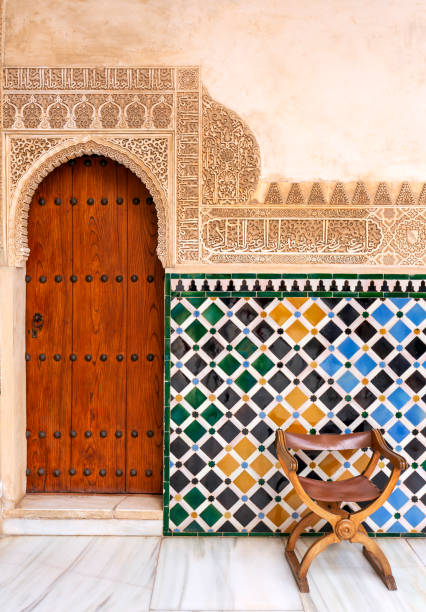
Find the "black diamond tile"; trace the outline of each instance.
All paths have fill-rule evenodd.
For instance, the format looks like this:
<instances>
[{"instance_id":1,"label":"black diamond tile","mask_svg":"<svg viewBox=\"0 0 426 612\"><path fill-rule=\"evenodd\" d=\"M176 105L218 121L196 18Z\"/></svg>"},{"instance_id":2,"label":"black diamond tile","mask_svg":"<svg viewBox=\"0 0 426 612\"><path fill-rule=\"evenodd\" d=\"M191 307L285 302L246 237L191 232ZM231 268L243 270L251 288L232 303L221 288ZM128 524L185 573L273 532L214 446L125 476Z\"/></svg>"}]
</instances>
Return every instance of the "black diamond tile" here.
<instances>
[{"instance_id":1,"label":"black diamond tile","mask_svg":"<svg viewBox=\"0 0 426 612\"><path fill-rule=\"evenodd\" d=\"M356 309L354 309L351 305L347 303L337 314L337 315L345 324L348 328L355 320L355 319L359 317L359 314Z\"/></svg>"},{"instance_id":2,"label":"black diamond tile","mask_svg":"<svg viewBox=\"0 0 426 612\"><path fill-rule=\"evenodd\" d=\"M170 381L172 388L180 392L189 384L190 381L180 370L174 374L171 378Z\"/></svg>"},{"instance_id":3,"label":"black diamond tile","mask_svg":"<svg viewBox=\"0 0 426 612\"><path fill-rule=\"evenodd\" d=\"M234 514L234 518L245 527L249 523L256 517L255 513L245 504L243 504Z\"/></svg>"},{"instance_id":4,"label":"black diamond tile","mask_svg":"<svg viewBox=\"0 0 426 612\"><path fill-rule=\"evenodd\" d=\"M245 426L246 426L257 416L254 410L252 410L248 404L245 404L236 412L235 417Z\"/></svg>"},{"instance_id":5,"label":"black diamond tile","mask_svg":"<svg viewBox=\"0 0 426 612\"><path fill-rule=\"evenodd\" d=\"M260 487L255 493L251 496L250 501L254 503L259 509L263 509L266 505L272 501L272 497L265 491L265 489Z\"/></svg>"},{"instance_id":6,"label":"black diamond tile","mask_svg":"<svg viewBox=\"0 0 426 612\"><path fill-rule=\"evenodd\" d=\"M399 352L389 363L390 368L399 376L405 372L410 366L410 364Z\"/></svg>"},{"instance_id":7,"label":"black diamond tile","mask_svg":"<svg viewBox=\"0 0 426 612\"><path fill-rule=\"evenodd\" d=\"M321 335L325 337L330 343L333 343L343 332L343 330L339 327L332 321L331 321L325 325L320 331Z\"/></svg>"},{"instance_id":8,"label":"black diamond tile","mask_svg":"<svg viewBox=\"0 0 426 612\"><path fill-rule=\"evenodd\" d=\"M378 473L371 478L372 482L381 490L383 490L387 483L389 479L389 478L383 471L379 471Z\"/></svg>"},{"instance_id":9,"label":"black diamond tile","mask_svg":"<svg viewBox=\"0 0 426 612\"><path fill-rule=\"evenodd\" d=\"M190 347L181 337L179 337L171 343L170 348L171 348L171 352L179 359L181 359L188 351Z\"/></svg>"},{"instance_id":10,"label":"black diamond tile","mask_svg":"<svg viewBox=\"0 0 426 612\"><path fill-rule=\"evenodd\" d=\"M184 464L187 469L194 475L199 474L204 467L205 467L206 463L197 453L193 453L189 458Z\"/></svg>"},{"instance_id":11,"label":"black diamond tile","mask_svg":"<svg viewBox=\"0 0 426 612\"><path fill-rule=\"evenodd\" d=\"M254 301L263 309L265 309L273 300L273 298L266 298L263 297L259 298L254 298Z\"/></svg>"},{"instance_id":12,"label":"black diamond tile","mask_svg":"<svg viewBox=\"0 0 426 612\"><path fill-rule=\"evenodd\" d=\"M238 302L240 298L234 297L221 297L223 298L219 298L221 302L225 304L228 307L226 308L231 308Z\"/></svg>"},{"instance_id":13,"label":"black diamond tile","mask_svg":"<svg viewBox=\"0 0 426 612\"><path fill-rule=\"evenodd\" d=\"M288 480L283 474L277 471L277 472L270 477L267 482L271 488L271 489L277 493L280 493L287 485L289 481Z\"/></svg>"},{"instance_id":14,"label":"black diamond tile","mask_svg":"<svg viewBox=\"0 0 426 612\"><path fill-rule=\"evenodd\" d=\"M372 428L371 424L366 420L363 420L359 425L354 428L353 432L356 433L368 431L370 431Z\"/></svg>"},{"instance_id":15,"label":"black diamond tile","mask_svg":"<svg viewBox=\"0 0 426 612\"><path fill-rule=\"evenodd\" d=\"M426 384L426 378L418 371L414 371L405 381L406 384L416 393L418 393Z\"/></svg>"},{"instance_id":16,"label":"black diamond tile","mask_svg":"<svg viewBox=\"0 0 426 612\"><path fill-rule=\"evenodd\" d=\"M376 333L377 330L366 320L364 320L354 331L364 342L368 342Z\"/></svg>"},{"instance_id":17,"label":"black diamond tile","mask_svg":"<svg viewBox=\"0 0 426 612\"><path fill-rule=\"evenodd\" d=\"M272 435L273 431L262 419L251 431L251 433L259 442L263 443L268 437Z\"/></svg>"},{"instance_id":18,"label":"black diamond tile","mask_svg":"<svg viewBox=\"0 0 426 612\"><path fill-rule=\"evenodd\" d=\"M290 381L282 372L278 371L269 379L269 383L277 392L281 392L284 388L290 384Z\"/></svg>"},{"instance_id":19,"label":"black diamond tile","mask_svg":"<svg viewBox=\"0 0 426 612\"><path fill-rule=\"evenodd\" d=\"M186 485L190 482L188 478L180 471L178 470L171 475L170 480L170 485L172 489L178 493L185 488Z\"/></svg>"},{"instance_id":20,"label":"black diamond tile","mask_svg":"<svg viewBox=\"0 0 426 612\"><path fill-rule=\"evenodd\" d=\"M185 364L186 368L187 368L195 375L199 374L206 366L208 364L196 353L194 353L191 357Z\"/></svg>"},{"instance_id":21,"label":"black diamond tile","mask_svg":"<svg viewBox=\"0 0 426 612\"><path fill-rule=\"evenodd\" d=\"M215 370L210 370L206 376L202 379L202 382L206 388L207 388L212 392L214 392L223 382L223 380Z\"/></svg>"},{"instance_id":22,"label":"black diamond tile","mask_svg":"<svg viewBox=\"0 0 426 612\"><path fill-rule=\"evenodd\" d=\"M229 521L225 521L220 527L220 532L223 533L235 533L238 531L236 527Z\"/></svg>"},{"instance_id":23,"label":"black diamond tile","mask_svg":"<svg viewBox=\"0 0 426 612\"><path fill-rule=\"evenodd\" d=\"M279 337L269 346L270 351L279 359L282 359L291 349L290 345L284 340L283 339Z\"/></svg>"},{"instance_id":24,"label":"black diamond tile","mask_svg":"<svg viewBox=\"0 0 426 612\"><path fill-rule=\"evenodd\" d=\"M351 405L347 404L337 413L337 417L348 427L358 418L359 414Z\"/></svg>"},{"instance_id":25,"label":"black diamond tile","mask_svg":"<svg viewBox=\"0 0 426 612\"><path fill-rule=\"evenodd\" d=\"M215 359L224 349L224 348L213 336L201 347L204 351L211 359Z\"/></svg>"},{"instance_id":26,"label":"black diamond tile","mask_svg":"<svg viewBox=\"0 0 426 612\"><path fill-rule=\"evenodd\" d=\"M341 300L336 298L321 298L321 301L326 305L328 309L332 310L338 305Z\"/></svg>"},{"instance_id":27,"label":"black diamond tile","mask_svg":"<svg viewBox=\"0 0 426 612\"><path fill-rule=\"evenodd\" d=\"M341 428L338 427L334 422L330 421L324 425L319 431L322 434L338 434L343 433ZM309 476L312 477L314 476Z\"/></svg>"},{"instance_id":28,"label":"black diamond tile","mask_svg":"<svg viewBox=\"0 0 426 612\"><path fill-rule=\"evenodd\" d=\"M213 437L211 437L201 446L201 450L211 459L212 459L219 453L223 450L223 449L222 445Z\"/></svg>"},{"instance_id":29,"label":"black diamond tile","mask_svg":"<svg viewBox=\"0 0 426 612\"><path fill-rule=\"evenodd\" d=\"M415 359L418 359L423 355L426 350L426 345L420 338L416 336L405 348Z\"/></svg>"},{"instance_id":30,"label":"black diamond tile","mask_svg":"<svg viewBox=\"0 0 426 612\"><path fill-rule=\"evenodd\" d=\"M423 487L425 483L425 479L421 477L420 473L413 471L404 481L404 483L409 489L412 493L416 493Z\"/></svg>"},{"instance_id":31,"label":"black diamond tile","mask_svg":"<svg viewBox=\"0 0 426 612\"><path fill-rule=\"evenodd\" d=\"M218 396L218 400L225 406L229 409L230 409L240 400L240 396L229 386Z\"/></svg>"},{"instance_id":32,"label":"black diamond tile","mask_svg":"<svg viewBox=\"0 0 426 612\"><path fill-rule=\"evenodd\" d=\"M216 499L220 502L220 504L228 510L237 502L239 498L231 488L227 487L218 495Z\"/></svg>"},{"instance_id":33,"label":"black diamond tile","mask_svg":"<svg viewBox=\"0 0 426 612\"><path fill-rule=\"evenodd\" d=\"M315 393L325 382L325 380L314 370L312 370L312 371L308 376L303 379L303 384L313 393Z\"/></svg>"},{"instance_id":34,"label":"black diamond tile","mask_svg":"<svg viewBox=\"0 0 426 612\"><path fill-rule=\"evenodd\" d=\"M368 310L376 301L376 299L374 298L356 298L356 302L358 302L364 310Z\"/></svg>"},{"instance_id":35,"label":"black diamond tile","mask_svg":"<svg viewBox=\"0 0 426 612\"><path fill-rule=\"evenodd\" d=\"M219 333L228 341L226 342L231 342L240 334L240 330L233 322L229 320L228 322L219 329Z\"/></svg>"},{"instance_id":36,"label":"black diamond tile","mask_svg":"<svg viewBox=\"0 0 426 612\"><path fill-rule=\"evenodd\" d=\"M239 429L229 420L227 420L218 430L218 432L224 440L229 443L238 435L239 431Z\"/></svg>"},{"instance_id":37,"label":"black diamond tile","mask_svg":"<svg viewBox=\"0 0 426 612\"><path fill-rule=\"evenodd\" d=\"M261 387L251 398L262 410L273 400L273 396L263 387Z\"/></svg>"},{"instance_id":38,"label":"black diamond tile","mask_svg":"<svg viewBox=\"0 0 426 612\"><path fill-rule=\"evenodd\" d=\"M302 348L309 356L313 360L317 359L317 358L325 349L325 348L318 339L314 337L305 344L304 344Z\"/></svg>"},{"instance_id":39,"label":"black diamond tile","mask_svg":"<svg viewBox=\"0 0 426 612\"><path fill-rule=\"evenodd\" d=\"M171 442L170 447L171 454L178 458L178 459L182 457L189 449L190 447L180 438L176 438Z\"/></svg>"},{"instance_id":40,"label":"black diamond tile","mask_svg":"<svg viewBox=\"0 0 426 612\"><path fill-rule=\"evenodd\" d=\"M424 453L426 449L424 445L422 444L418 438L413 438L404 448L405 452L414 460L416 460Z\"/></svg>"},{"instance_id":41,"label":"black diamond tile","mask_svg":"<svg viewBox=\"0 0 426 612\"><path fill-rule=\"evenodd\" d=\"M272 530L262 521L257 522L251 531L254 533L272 533Z\"/></svg>"},{"instance_id":42,"label":"black diamond tile","mask_svg":"<svg viewBox=\"0 0 426 612\"><path fill-rule=\"evenodd\" d=\"M329 387L326 392L322 394L319 398L326 407L330 410L332 409L341 401L342 397L335 391L333 387Z\"/></svg>"},{"instance_id":43,"label":"black diamond tile","mask_svg":"<svg viewBox=\"0 0 426 612\"><path fill-rule=\"evenodd\" d=\"M200 481L203 486L211 493L223 482L221 478L212 470L209 470L206 474Z\"/></svg>"},{"instance_id":44,"label":"black diamond tile","mask_svg":"<svg viewBox=\"0 0 426 612\"><path fill-rule=\"evenodd\" d=\"M289 360L285 363L286 367L296 376L297 376L306 368L307 364L307 362L298 354L296 354Z\"/></svg>"},{"instance_id":45,"label":"black diamond tile","mask_svg":"<svg viewBox=\"0 0 426 612\"><path fill-rule=\"evenodd\" d=\"M253 330L253 334L259 339L263 342L267 340L273 333L274 331L272 327L265 321L262 320Z\"/></svg>"},{"instance_id":46,"label":"black diamond tile","mask_svg":"<svg viewBox=\"0 0 426 612\"><path fill-rule=\"evenodd\" d=\"M246 302L245 303L235 314L241 320L243 324L247 326L248 325L256 318L257 314L255 310Z\"/></svg>"},{"instance_id":47,"label":"black diamond tile","mask_svg":"<svg viewBox=\"0 0 426 612\"><path fill-rule=\"evenodd\" d=\"M380 338L376 343L372 345L372 349L377 355L383 359L394 349L394 347L389 341L384 338Z\"/></svg>"},{"instance_id":48,"label":"black diamond tile","mask_svg":"<svg viewBox=\"0 0 426 612\"><path fill-rule=\"evenodd\" d=\"M364 387L354 396L354 400L365 410L376 400L376 396L372 393L368 387Z\"/></svg>"},{"instance_id":49,"label":"black diamond tile","mask_svg":"<svg viewBox=\"0 0 426 612\"><path fill-rule=\"evenodd\" d=\"M371 379L371 383L378 389L382 392L388 388L393 382L392 378L383 370L381 370L375 377Z\"/></svg>"}]
</instances>

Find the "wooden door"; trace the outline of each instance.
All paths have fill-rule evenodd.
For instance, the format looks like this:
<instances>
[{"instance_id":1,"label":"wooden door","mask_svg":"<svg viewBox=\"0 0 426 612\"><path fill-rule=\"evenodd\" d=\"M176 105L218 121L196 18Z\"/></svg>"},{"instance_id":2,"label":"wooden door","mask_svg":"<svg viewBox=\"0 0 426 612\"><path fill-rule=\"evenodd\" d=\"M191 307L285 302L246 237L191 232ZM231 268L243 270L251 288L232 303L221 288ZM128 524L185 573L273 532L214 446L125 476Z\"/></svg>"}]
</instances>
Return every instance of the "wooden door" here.
<instances>
[{"instance_id":1,"label":"wooden door","mask_svg":"<svg viewBox=\"0 0 426 612\"><path fill-rule=\"evenodd\" d=\"M27 432L28 446L27 491L32 492L162 492L163 281L164 273L156 253L157 223L155 208L149 193L140 180L121 164L96 156L71 160L48 175L39 187L32 200L28 230L30 255L27 266L26 326L27 330Z\"/></svg>"}]
</instances>

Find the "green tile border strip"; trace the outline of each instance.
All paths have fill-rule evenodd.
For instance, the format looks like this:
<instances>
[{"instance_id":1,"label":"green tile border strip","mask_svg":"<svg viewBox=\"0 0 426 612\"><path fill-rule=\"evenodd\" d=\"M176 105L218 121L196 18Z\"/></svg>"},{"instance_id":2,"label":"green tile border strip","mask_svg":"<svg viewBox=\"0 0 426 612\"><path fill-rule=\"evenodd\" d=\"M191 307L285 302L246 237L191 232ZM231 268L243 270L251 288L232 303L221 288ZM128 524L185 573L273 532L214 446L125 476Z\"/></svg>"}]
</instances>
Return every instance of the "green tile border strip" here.
<instances>
[{"instance_id":1,"label":"green tile border strip","mask_svg":"<svg viewBox=\"0 0 426 612\"><path fill-rule=\"evenodd\" d=\"M221 274L195 273L165 273L165 280L164 321L165 325L164 391L164 461L163 502L163 536L180 537L284 537L291 535L287 532L189 532L174 532L169 530L170 470L169 442L170 433L170 306L172 297L271 297L281 299L288 297L309 297L340 298L344 297L375 298L421 298L426 299L426 292L359 291L320 291L316 290L308 291L230 291L226 290L210 291L187 290L183 291L171 291L171 280L258 280L349 280L407 280L426 281L426 274L379 274L309 273L305 274L287 273L280 274L250 273L225 273ZM370 538L426 538L426 533L418 532L404 532L400 533L384 532L367 532ZM301 537L321 537L330 532L303 532Z\"/></svg>"}]
</instances>

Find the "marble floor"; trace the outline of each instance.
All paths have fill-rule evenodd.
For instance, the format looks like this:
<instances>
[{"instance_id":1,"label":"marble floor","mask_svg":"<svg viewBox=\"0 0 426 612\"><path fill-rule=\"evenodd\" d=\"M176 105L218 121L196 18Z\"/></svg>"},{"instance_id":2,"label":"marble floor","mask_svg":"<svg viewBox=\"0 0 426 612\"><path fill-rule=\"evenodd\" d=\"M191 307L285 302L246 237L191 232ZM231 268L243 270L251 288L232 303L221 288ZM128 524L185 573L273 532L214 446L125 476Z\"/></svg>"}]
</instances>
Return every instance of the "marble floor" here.
<instances>
[{"instance_id":1,"label":"marble floor","mask_svg":"<svg viewBox=\"0 0 426 612\"><path fill-rule=\"evenodd\" d=\"M246 537L189 537L47 536L4 536L0 538L0 611L5 612L90 612L99 610L124 612L143 611L226 611L387 612L423 612L426 608L426 540L381 539L381 544L391 563L398 586L398 592L389 592L368 565L357 545L342 544L332 546L313 563L309 576L311 593L300 596L283 555L284 540L278 538ZM301 541L298 552L302 553L311 540L307 538Z\"/></svg>"}]
</instances>

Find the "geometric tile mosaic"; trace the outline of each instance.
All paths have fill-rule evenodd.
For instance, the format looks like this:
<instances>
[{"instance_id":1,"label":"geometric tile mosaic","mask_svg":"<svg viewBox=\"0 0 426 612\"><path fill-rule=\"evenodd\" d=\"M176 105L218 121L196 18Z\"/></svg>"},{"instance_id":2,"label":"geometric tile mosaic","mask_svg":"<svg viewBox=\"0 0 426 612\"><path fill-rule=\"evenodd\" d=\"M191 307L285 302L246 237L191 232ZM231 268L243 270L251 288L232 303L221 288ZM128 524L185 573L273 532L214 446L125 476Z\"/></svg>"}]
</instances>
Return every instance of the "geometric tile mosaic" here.
<instances>
[{"instance_id":1,"label":"geometric tile mosaic","mask_svg":"<svg viewBox=\"0 0 426 612\"><path fill-rule=\"evenodd\" d=\"M408 459L409 466L386 504L367 520L367 531L395 534L423 533L426 528L424 505L426 498L426 402L426 300L422 298L396 297L338 297L297 296L277 297L276 293L263 291L257 296L242 296L219 290L213 295L202 294L193 285L186 295L173 295L166 298L166 387L170 401L166 403L166 454L165 533L222 533L270 534L288 532L306 510L287 481L276 458L273 443L277 427L305 433L347 433L380 427L391 447ZM351 452L298 452L299 472L304 476L323 479L343 479L360 472L365 467L368 455L362 450ZM372 480L380 487L390 472L386 463L381 461ZM321 532L325 523L319 522L312 530Z\"/></svg>"}]
</instances>

